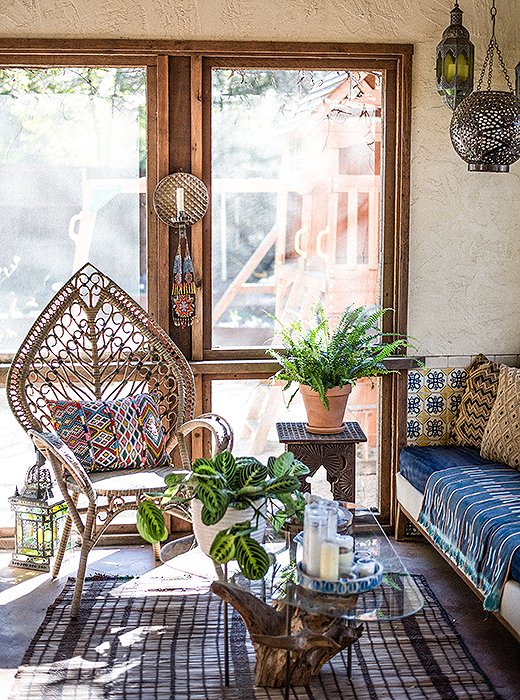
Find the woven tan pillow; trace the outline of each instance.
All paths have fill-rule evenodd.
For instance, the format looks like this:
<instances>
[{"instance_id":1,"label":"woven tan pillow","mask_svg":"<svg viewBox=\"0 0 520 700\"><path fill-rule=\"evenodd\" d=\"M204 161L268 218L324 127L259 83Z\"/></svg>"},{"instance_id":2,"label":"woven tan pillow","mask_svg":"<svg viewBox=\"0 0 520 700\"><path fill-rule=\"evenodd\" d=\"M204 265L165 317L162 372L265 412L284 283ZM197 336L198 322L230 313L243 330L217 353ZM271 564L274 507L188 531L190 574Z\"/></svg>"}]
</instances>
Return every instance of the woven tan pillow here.
<instances>
[{"instance_id":1,"label":"woven tan pillow","mask_svg":"<svg viewBox=\"0 0 520 700\"><path fill-rule=\"evenodd\" d=\"M496 398L499 376L499 365L489 360L483 355L478 355L469 368L467 384L456 416L452 421L450 427L450 442L458 445L479 448Z\"/></svg>"},{"instance_id":2,"label":"woven tan pillow","mask_svg":"<svg viewBox=\"0 0 520 700\"><path fill-rule=\"evenodd\" d=\"M502 365L500 369L500 375L497 396L483 437L480 456L502 462L520 470L520 369L513 368Z\"/></svg>"}]
</instances>

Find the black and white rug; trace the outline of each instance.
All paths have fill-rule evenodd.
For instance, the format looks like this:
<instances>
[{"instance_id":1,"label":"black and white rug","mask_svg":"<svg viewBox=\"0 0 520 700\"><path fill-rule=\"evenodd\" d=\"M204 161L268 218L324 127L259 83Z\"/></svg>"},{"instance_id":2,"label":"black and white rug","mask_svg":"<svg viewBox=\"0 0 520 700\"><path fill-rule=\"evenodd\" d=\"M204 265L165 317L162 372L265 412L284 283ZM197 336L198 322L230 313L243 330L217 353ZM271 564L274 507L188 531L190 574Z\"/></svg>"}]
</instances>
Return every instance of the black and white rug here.
<instances>
[{"instance_id":1,"label":"black and white rug","mask_svg":"<svg viewBox=\"0 0 520 700\"><path fill-rule=\"evenodd\" d=\"M70 619L68 609L72 600L73 582L69 581L59 598L48 610L44 621L30 645L13 686L11 700L208 700L281 700L283 691L254 687L254 653L241 619L234 611L231 623L231 686L224 689L223 617L221 600L209 593L187 592L165 579L142 578L125 581L110 579L86 581L80 616L76 621ZM418 614L402 621L368 624L360 640L353 648L353 671L351 681L346 677L346 654L335 656L308 688L291 688L291 700L413 700L498 699L489 682L468 651L444 610L422 577L415 577L425 599L425 609Z\"/></svg>"}]
</instances>

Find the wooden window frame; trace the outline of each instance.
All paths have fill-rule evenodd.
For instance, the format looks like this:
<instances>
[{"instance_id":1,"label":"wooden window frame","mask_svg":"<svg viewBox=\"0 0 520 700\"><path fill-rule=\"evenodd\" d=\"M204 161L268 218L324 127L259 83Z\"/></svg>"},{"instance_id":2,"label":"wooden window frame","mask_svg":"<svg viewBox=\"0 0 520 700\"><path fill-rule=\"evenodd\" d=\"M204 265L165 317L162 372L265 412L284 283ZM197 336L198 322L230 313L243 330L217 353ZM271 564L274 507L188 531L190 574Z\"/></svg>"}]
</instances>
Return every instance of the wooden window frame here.
<instances>
[{"instance_id":1,"label":"wooden window frame","mask_svg":"<svg viewBox=\"0 0 520 700\"><path fill-rule=\"evenodd\" d=\"M343 67L385 71L385 139L383 177L382 245L383 277L382 304L395 310L383 318L383 332L406 333L407 327L410 144L411 132L411 87L413 46L408 44L368 44L207 41L47 39L4 39L0 40L0 67L111 66L146 66L148 123L147 201L151 202L155 185L165 175L178 170L194 173L210 185L210 135L208 131L208 109L204 110L210 67L307 68L322 69ZM199 283L211 280L211 226L210 213L191 229L191 247L199 286L197 303L204 321L194 324L192 330L180 330L172 325L169 304L173 250L172 233L155 215L148 205L147 245L148 310L175 341L190 360L196 377L199 411L209 410L212 379L261 379L269 376L277 369L274 362L262 358L263 352L259 349L213 351L205 340L211 327L211 297ZM381 414L383 430L381 435L380 510L383 523L392 520L393 489L399 449L404 444L406 432L406 375L398 375L388 375L382 379ZM408 368L412 363L404 358L395 360L394 367Z\"/></svg>"}]
</instances>

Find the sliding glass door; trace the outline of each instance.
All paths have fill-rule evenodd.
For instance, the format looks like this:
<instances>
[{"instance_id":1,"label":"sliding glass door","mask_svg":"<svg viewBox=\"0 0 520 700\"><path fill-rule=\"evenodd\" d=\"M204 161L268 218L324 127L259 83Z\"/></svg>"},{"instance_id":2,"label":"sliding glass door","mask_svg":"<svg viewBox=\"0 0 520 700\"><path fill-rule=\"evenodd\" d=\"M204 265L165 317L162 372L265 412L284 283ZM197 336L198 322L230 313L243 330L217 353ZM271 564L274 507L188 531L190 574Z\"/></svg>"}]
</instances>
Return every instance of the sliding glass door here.
<instances>
[{"instance_id":1,"label":"sliding glass door","mask_svg":"<svg viewBox=\"0 0 520 700\"><path fill-rule=\"evenodd\" d=\"M211 107L208 99L204 107L211 110L211 328L206 325L205 345L214 357L250 358L256 348L258 357L265 356L265 347L276 343L276 318L282 322L309 317L316 302L321 302L330 316L337 318L348 305L378 305L382 300L381 207L383 188L381 164L384 159L384 74L381 70L351 69L343 63L325 70L310 68L230 68L213 66L207 79L211 86ZM275 425L276 421L305 419L299 396L288 410L280 387L261 380L230 380L216 380L212 387L212 407L228 417L235 426L237 450L266 459L268 455L280 451ZM358 449L357 500L375 508L379 502L379 393L377 383L366 380L359 382L350 399L346 420L358 420L369 440Z\"/></svg>"}]
</instances>

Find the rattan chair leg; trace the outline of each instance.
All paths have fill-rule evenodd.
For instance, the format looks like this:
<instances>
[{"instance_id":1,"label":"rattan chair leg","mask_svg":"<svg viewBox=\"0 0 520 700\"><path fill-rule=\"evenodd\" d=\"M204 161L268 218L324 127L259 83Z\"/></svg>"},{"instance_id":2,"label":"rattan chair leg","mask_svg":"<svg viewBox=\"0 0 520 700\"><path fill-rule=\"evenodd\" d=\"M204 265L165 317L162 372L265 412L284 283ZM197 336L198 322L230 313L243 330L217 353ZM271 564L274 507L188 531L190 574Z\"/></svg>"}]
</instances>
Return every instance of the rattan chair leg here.
<instances>
[{"instance_id":1,"label":"rattan chair leg","mask_svg":"<svg viewBox=\"0 0 520 700\"><path fill-rule=\"evenodd\" d=\"M55 558L52 570L52 578L54 579L58 577L63 560L66 549L66 547L70 537L72 526L72 519L70 515L67 514L61 537L57 554Z\"/></svg>"},{"instance_id":2,"label":"rattan chair leg","mask_svg":"<svg viewBox=\"0 0 520 700\"><path fill-rule=\"evenodd\" d=\"M56 555L52 571L52 577L53 579L58 577L66 549L67 544L70 538L73 521L69 508L66 518L60 541L57 555ZM79 493L74 493L70 496L75 507L77 504L79 497Z\"/></svg>"},{"instance_id":3,"label":"rattan chair leg","mask_svg":"<svg viewBox=\"0 0 520 700\"><path fill-rule=\"evenodd\" d=\"M72 618L76 618L79 611L87 564L88 556L92 546L91 544L84 541L82 546L76 581L70 614Z\"/></svg>"},{"instance_id":4,"label":"rattan chair leg","mask_svg":"<svg viewBox=\"0 0 520 700\"><path fill-rule=\"evenodd\" d=\"M160 552L161 548L160 543L153 543L152 545L152 549L155 561L159 562L161 559Z\"/></svg>"},{"instance_id":5,"label":"rattan chair leg","mask_svg":"<svg viewBox=\"0 0 520 700\"><path fill-rule=\"evenodd\" d=\"M95 543L96 538L92 536L95 526L96 510L95 505L91 504L88 508L85 522L79 563L77 572L77 576L70 613L72 618L77 617L80 605L87 565L88 556Z\"/></svg>"}]
</instances>

